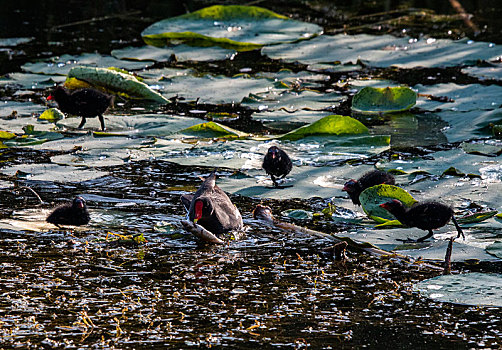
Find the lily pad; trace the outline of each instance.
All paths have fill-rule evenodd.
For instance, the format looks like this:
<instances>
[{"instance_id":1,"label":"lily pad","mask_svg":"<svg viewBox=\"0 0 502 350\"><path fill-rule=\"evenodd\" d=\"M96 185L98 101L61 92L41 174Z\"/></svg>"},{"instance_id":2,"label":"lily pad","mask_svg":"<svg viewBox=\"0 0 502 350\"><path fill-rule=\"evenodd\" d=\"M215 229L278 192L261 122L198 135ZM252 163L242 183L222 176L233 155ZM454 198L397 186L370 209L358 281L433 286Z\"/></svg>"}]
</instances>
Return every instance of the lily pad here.
<instances>
[{"instance_id":1,"label":"lily pad","mask_svg":"<svg viewBox=\"0 0 502 350\"><path fill-rule=\"evenodd\" d=\"M386 67L395 66L403 68L424 67L443 67L473 64L478 60L491 60L500 55L500 48L490 43L484 42L476 42L466 39L455 41L444 39L423 38L419 40L407 37L399 38L389 35L381 35L381 36L364 34L356 35L347 35L341 34L336 36L322 35L307 41L290 44L285 44L263 47L262 53L273 59L280 59L290 62L299 62L304 64L327 63L338 61L342 63L355 63L360 60L368 65L378 67Z\"/></svg>"},{"instance_id":2,"label":"lily pad","mask_svg":"<svg viewBox=\"0 0 502 350\"><path fill-rule=\"evenodd\" d=\"M143 69L153 64L153 62L144 62L120 60L110 56L92 53L85 53L79 56L67 55L57 56L48 60L32 63L26 63L21 67L24 71L32 73L62 75L66 75L74 67L83 66L107 68L108 67L115 67L125 69Z\"/></svg>"},{"instance_id":3,"label":"lily pad","mask_svg":"<svg viewBox=\"0 0 502 350\"><path fill-rule=\"evenodd\" d=\"M104 87L105 89L117 92L123 92L130 96L138 98L142 98L162 103L171 103L166 98L154 91L146 84L137 80L134 76L109 69L104 68L82 67L73 67L68 74L68 78L75 78L89 83L93 85Z\"/></svg>"},{"instance_id":4,"label":"lily pad","mask_svg":"<svg viewBox=\"0 0 502 350\"><path fill-rule=\"evenodd\" d=\"M11 139L16 137L16 134L6 131L4 131L0 130L0 139L7 140Z\"/></svg>"},{"instance_id":5,"label":"lily pad","mask_svg":"<svg viewBox=\"0 0 502 350\"><path fill-rule=\"evenodd\" d=\"M458 304L481 306L493 306L502 307L502 290L500 286L502 283L502 274L480 273L474 272L452 275L444 275L419 282L414 286L414 290L433 300Z\"/></svg>"},{"instance_id":6,"label":"lily pad","mask_svg":"<svg viewBox=\"0 0 502 350\"><path fill-rule=\"evenodd\" d=\"M347 116L335 115L330 115L319 120L309 125L301 127L282 136L278 139L289 140L296 140L313 135L329 135L360 134L367 134L369 129L356 119Z\"/></svg>"},{"instance_id":7,"label":"lily pad","mask_svg":"<svg viewBox=\"0 0 502 350\"><path fill-rule=\"evenodd\" d=\"M65 118L65 116L59 109L55 108L49 108L41 114L38 118L40 120L45 120L51 122L56 122Z\"/></svg>"},{"instance_id":8,"label":"lily pad","mask_svg":"<svg viewBox=\"0 0 502 350\"><path fill-rule=\"evenodd\" d=\"M186 45L175 45L177 46L163 47L148 46L138 47L130 47L122 49L114 50L110 53L115 57L119 59L143 61L167 62L171 60L173 54L178 62L191 61L206 61L223 60L231 58L236 54L236 50L231 50L218 47L194 47Z\"/></svg>"},{"instance_id":9,"label":"lily pad","mask_svg":"<svg viewBox=\"0 0 502 350\"><path fill-rule=\"evenodd\" d=\"M461 144L462 149L467 153L472 154L476 154L493 157L499 156L502 152L502 146L498 145L488 144L483 142L469 143L465 142Z\"/></svg>"},{"instance_id":10,"label":"lily pad","mask_svg":"<svg viewBox=\"0 0 502 350\"><path fill-rule=\"evenodd\" d=\"M494 242L493 244L489 245L486 249L487 252L499 258L502 258L502 242Z\"/></svg>"},{"instance_id":11,"label":"lily pad","mask_svg":"<svg viewBox=\"0 0 502 350\"><path fill-rule=\"evenodd\" d=\"M162 46L181 43L193 46L218 46L239 51L246 51L260 48L264 45L274 44L310 38L321 33L323 29L317 25L293 20L266 9L254 6L226 5L215 5L187 14L172 18L169 18L153 24L144 30L141 34L145 43L155 46Z\"/></svg>"},{"instance_id":12,"label":"lily pad","mask_svg":"<svg viewBox=\"0 0 502 350\"><path fill-rule=\"evenodd\" d=\"M352 108L354 111L366 114L372 114L389 113L405 111L413 107L416 103L416 92L407 87L389 87L383 88L365 87L354 96L352 103Z\"/></svg>"},{"instance_id":13,"label":"lily pad","mask_svg":"<svg viewBox=\"0 0 502 350\"><path fill-rule=\"evenodd\" d=\"M492 211L478 212L473 214L458 218L457 221L460 224L465 224L478 223L486 220L496 215L498 211L494 210Z\"/></svg>"},{"instance_id":14,"label":"lily pad","mask_svg":"<svg viewBox=\"0 0 502 350\"><path fill-rule=\"evenodd\" d=\"M248 134L217 123L212 121L195 125L180 131L180 134L189 136L193 136L205 138L240 138L247 137Z\"/></svg>"},{"instance_id":15,"label":"lily pad","mask_svg":"<svg viewBox=\"0 0 502 350\"><path fill-rule=\"evenodd\" d=\"M282 211L280 215L294 219L300 219L304 220L308 219L312 219L313 215L313 213L312 212L300 209L287 209L289 210Z\"/></svg>"},{"instance_id":16,"label":"lily pad","mask_svg":"<svg viewBox=\"0 0 502 350\"><path fill-rule=\"evenodd\" d=\"M321 93L307 90L299 91L280 89L275 89L273 90L256 94L251 94L242 100L242 105L257 108L261 111L272 111L280 109L289 112L305 109L312 110L319 110L336 107L347 98L336 92L326 93Z\"/></svg>"},{"instance_id":17,"label":"lily pad","mask_svg":"<svg viewBox=\"0 0 502 350\"><path fill-rule=\"evenodd\" d=\"M379 205L393 199L399 199L405 206L410 207L417 202L408 192L401 188L393 185L382 184L368 188L361 193L359 197L364 212L371 218L378 222L383 223L390 220L395 220L395 217L386 210L380 207Z\"/></svg>"}]
</instances>

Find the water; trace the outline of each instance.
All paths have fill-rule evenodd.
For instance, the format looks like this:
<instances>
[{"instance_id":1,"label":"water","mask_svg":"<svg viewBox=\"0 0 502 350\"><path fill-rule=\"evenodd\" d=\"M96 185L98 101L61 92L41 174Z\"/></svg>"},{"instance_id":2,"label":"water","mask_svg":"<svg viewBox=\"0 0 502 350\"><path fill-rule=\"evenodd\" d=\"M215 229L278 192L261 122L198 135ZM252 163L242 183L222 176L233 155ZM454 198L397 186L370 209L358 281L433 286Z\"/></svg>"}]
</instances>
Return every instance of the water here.
<instances>
[{"instance_id":1,"label":"water","mask_svg":"<svg viewBox=\"0 0 502 350\"><path fill-rule=\"evenodd\" d=\"M442 273L421 264L411 265L398 258L378 258L350 250L346 262L335 262L321 251L333 242L299 233L267 227L251 218L251 211L259 203L270 205L276 215L287 209L303 209L318 213L330 199L278 200L231 196L233 202L240 208L248 229L246 238L223 247L205 246L181 229L179 222L185 215L178 196L198 187L200 176L207 175L213 168L179 165L151 157L142 161L129 159L119 165L97 167L109 175L95 179L63 183L25 178L22 173L0 176L0 221L15 225L0 229L1 250L0 255L0 342L2 348L34 348L61 347L76 348L203 347L254 348L258 347L331 349L336 348L495 348L501 345L502 313L499 308L482 308L431 301L412 291L412 284ZM38 39L18 48L10 60L1 58L1 73L17 71L22 63L63 53L75 54L97 50L104 53L132 44L138 45L138 33L154 20L184 12L183 8L152 1L136 7L125 1L112 1L84 7L47 1L29 7L21 2L18 12L10 2L0 18L7 26L7 36L34 36ZM43 221L53 205L72 199L77 194L86 198L93 220L87 228L49 230ZM236 62L198 65L201 71L236 73L244 67L274 72L282 67L299 68L257 57L256 52L238 56ZM51 157L67 153L60 150L0 149L0 164L4 170L20 164L51 164ZM295 223L330 233L358 232L363 224L317 218ZM314 16L320 22L342 15L328 2L318 8L300 3L289 6L292 14ZM241 107L179 105L168 113L191 115L190 111L202 110L234 112L249 116ZM502 272L502 264L498 263L454 264L453 271ZM247 118L227 122L230 126L248 132L268 131L263 125ZM438 132L435 139L422 134L413 146L452 148ZM64 27L57 26L108 14L130 13L135 11L140 13ZM424 130L443 128L437 118L426 116L417 116ZM41 205L30 192L14 190L14 185L30 186L47 202ZM141 244L116 237L142 234L148 242ZM387 1L364 10L373 13L395 4ZM126 103L112 113L131 113L130 104ZM490 14L500 10L493 5L475 11ZM0 97L12 99L15 91L1 89ZM385 156L352 161L371 164ZM406 131L398 136L399 146L406 146ZM497 33L497 25L490 25L484 35ZM220 172L222 179L234 173L223 168ZM30 98L40 102L44 92L38 92ZM287 5L277 1L274 9L279 12ZM352 217L360 209L349 207L347 216ZM409 80L425 78L420 70ZM382 129L393 127L377 120ZM350 14L355 5L342 8ZM337 189L332 189L335 197L343 196ZM413 6L424 6L420 1Z\"/></svg>"}]
</instances>

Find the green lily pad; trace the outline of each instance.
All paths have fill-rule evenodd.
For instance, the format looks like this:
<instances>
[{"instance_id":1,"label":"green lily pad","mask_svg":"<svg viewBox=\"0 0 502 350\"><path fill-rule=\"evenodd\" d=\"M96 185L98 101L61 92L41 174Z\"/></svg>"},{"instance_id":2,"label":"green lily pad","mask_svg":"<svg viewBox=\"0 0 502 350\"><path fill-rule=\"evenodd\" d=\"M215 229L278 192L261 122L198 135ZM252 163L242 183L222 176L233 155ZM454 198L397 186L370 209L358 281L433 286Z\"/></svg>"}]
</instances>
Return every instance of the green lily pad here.
<instances>
[{"instance_id":1,"label":"green lily pad","mask_svg":"<svg viewBox=\"0 0 502 350\"><path fill-rule=\"evenodd\" d=\"M146 99L162 103L169 103L171 102L158 93L154 91L146 84L137 80L134 76L109 69L104 68L82 67L73 67L68 74L68 78L75 78L89 83L93 85L104 87L105 89L117 92L123 92L132 97Z\"/></svg>"},{"instance_id":2,"label":"green lily pad","mask_svg":"<svg viewBox=\"0 0 502 350\"><path fill-rule=\"evenodd\" d=\"M476 223L484 221L494 216L498 213L495 209L492 211L478 212L473 214L457 218L457 222L460 224L465 224Z\"/></svg>"},{"instance_id":3,"label":"green lily pad","mask_svg":"<svg viewBox=\"0 0 502 350\"><path fill-rule=\"evenodd\" d=\"M424 38L419 40L407 37L399 38L389 35L370 35L366 34L354 35L339 34L334 36L322 35L307 41L295 43L267 46L262 49L262 54L274 59L279 59L290 62L299 62L304 64L331 63L338 61L342 63L354 63L361 61L368 65L376 67L384 67L397 66L403 68L426 67L439 67L456 66L468 64L475 64L477 60L493 60L500 55L500 47L486 42L474 42L467 39L457 40Z\"/></svg>"},{"instance_id":4,"label":"green lily pad","mask_svg":"<svg viewBox=\"0 0 502 350\"><path fill-rule=\"evenodd\" d=\"M467 273L452 275L444 275L422 281L418 283L414 286L414 290L433 300L458 304L481 306L493 306L502 307L502 290L500 286L502 283L502 274L481 273L476 272L472 273Z\"/></svg>"},{"instance_id":5,"label":"green lily pad","mask_svg":"<svg viewBox=\"0 0 502 350\"><path fill-rule=\"evenodd\" d=\"M0 139L7 140L11 139L16 137L16 134L6 131L4 131L0 130Z\"/></svg>"},{"instance_id":6,"label":"green lily pad","mask_svg":"<svg viewBox=\"0 0 502 350\"><path fill-rule=\"evenodd\" d=\"M199 137L206 138L241 138L249 136L249 135L245 133L231 128L220 124L216 122L209 122L198 124L185 129L179 132L179 133L183 135Z\"/></svg>"},{"instance_id":7,"label":"green lily pad","mask_svg":"<svg viewBox=\"0 0 502 350\"><path fill-rule=\"evenodd\" d=\"M502 81L502 67L498 66L494 66L492 67L468 67L461 69L462 73L472 76L476 77L481 80L495 80Z\"/></svg>"},{"instance_id":8,"label":"green lily pad","mask_svg":"<svg viewBox=\"0 0 502 350\"><path fill-rule=\"evenodd\" d=\"M37 118L40 120L45 120L51 122L56 122L65 118L65 115L59 109L55 108L50 108L46 110Z\"/></svg>"},{"instance_id":9,"label":"green lily pad","mask_svg":"<svg viewBox=\"0 0 502 350\"><path fill-rule=\"evenodd\" d=\"M356 119L347 116L335 115L329 115L309 125L298 128L278 138L280 139L287 140L296 140L313 135L329 135L360 134L367 134L369 129Z\"/></svg>"},{"instance_id":10,"label":"green lily pad","mask_svg":"<svg viewBox=\"0 0 502 350\"><path fill-rule=\"evenodd\" d=\"M465 142L461 144L462 149L467 153L471 154L475 154L493 157L499 156L502 152L502 146L492 145L494 144L488 144L483 142L469 143Z\"/></svg>"},{"instance_id":11,"label":"green lily pad","mask_svg":"<svg viewBox=\"0 0 502 350\"><path fill-rule=\"evenodd\" d=\"M26 125L22 127L25 134L20 136L15 137L3 142L5 146L12 147L23 147L41 144L50 141L62 139L65 137L61 134L56 132L44 131L36 131L34 125Z\"/></svg>"},{"instance_id":12,"label":"green lily pad","mask_svg":"<svg viewBox=\"0 0 502 350\"><path fill-rule=\"evenodd\" d=\"M502 258L502 242L494 242L493 244L489 245L486 249L487 252L499 258Z\"/></svg>"},{"instance_id":13,"label":"green lily pad","mask_svg":"<svg viewBox=\"0 0 502 350\"><path fill-rule=\"evenodd\" d=\"M255 94L251 94L243 99L241 104L259 109L261 111L266 111L283 110L287 112L292 112L303 109L314 110L320 110L337 106L346 99L345 97L336 92L328 93L322 93L306 90L299 91L285 90L283 86L282 89L275 89L270 91L262 92Z\"/></svg>"},{"instance_id":14,"label":"green lily pad","mask_svg":"<svg viewBox=\"0 0 502 350\"><path fill-rule=\"evenodd\" d=\"M382 184L368 188L361 193L359 197L364 212L371 218L380 223L384 223L390 220L395 220L395 217L386 210L378 206L393 199L399 199L405 206L410 207L417 202L408 192L401 188L393 185Z\"/></svg>"},{"instance_id":15,"label":"green lily pad","mask_svg":"<svg viewBox=\"0 0 502 350\"><path fill-rule=\"evenodd\" d=\"M354 96L352 103L352 109L357 112L368 114L374 114L400 112L408 110L416 104L416 92L407 87L389 87L383 88L365 87Z\"/></svg>"},{"instance_id":16,"label":"green lily pad","mask_svg":"<svg viewBox=\"0 0 502 350\"><path fill-rule=\"evenodd\" d=\"M80 66L99 67L105 68L108 67L116 67L124 69L142 69L152 65L154 62L144 62L120 60L110 56L93 53L85 53L81 55L75 56L66 54L61 56L57 56L50 59L38 62L28 63L24 64L21 68L26 72L43 74L66 75L72 68Z\"/></svg>"},{"instance_id":17,"label":"green lily pad","mask_svg":"<svg viewBox=\"0 0 502 350\"><path fill-rule=\"evenodd\" d=\"M300 219L304 220L308 219L312 219L313 215L313 213L312 212L300 209L287 209L289 210L282 211L281 214L283 216L295 219Z\"/></svg>"},{"instance_id":18,"label":"green lily pad","mask_svg":"<svg viewBox=\"0 0 502 350\"><path fill-rule=\"evenodd\" d=\"M121 59L141 61L145 61L166 62L171 60L173 55L178 62L191 61L196 61L200 62L205 61L223 60L231 58L236 52L235 50L231 50L218 47L194 47L186 45L175 45L177 46L163 47L148 46L138 47L130 47L122 49L114 50L110 53L115 57Z\"/></svg>"},{"instance_id":19,"label":"green lily pad","mask_svg":"<svg viewBox=\"0 0 502 350\"><path fill-rule=\"evenodd\" d=\"M293 20L266 9L254 6L226 5L215 5L190 13L173 18L169 18L153 24L144 30L141 34L146 44L160 47L173 44L184 44L203 47L216 46L239 51L246 51L260 48L264 45L274 44L310 38L321 33L323 29L317 25Z\"/></svg>"}]
</instances>

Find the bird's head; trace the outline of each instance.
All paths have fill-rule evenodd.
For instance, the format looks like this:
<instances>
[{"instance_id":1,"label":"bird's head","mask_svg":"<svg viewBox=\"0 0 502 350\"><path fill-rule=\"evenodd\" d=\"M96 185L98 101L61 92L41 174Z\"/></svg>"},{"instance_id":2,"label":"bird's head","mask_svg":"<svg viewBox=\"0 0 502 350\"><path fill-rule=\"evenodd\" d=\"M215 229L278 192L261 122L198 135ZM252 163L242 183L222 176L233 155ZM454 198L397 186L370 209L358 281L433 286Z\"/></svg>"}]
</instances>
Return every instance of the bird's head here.
<instances>
[{"instance_id":1,"label":"bird's head","mask_svg":"<svg viewBox=\"0 0 502 350\"><path fill-rule=\"evenodd\" d=\"M209 198L205 197L200 197L195 200L194 205L194 217L193 222L196 223L203 217L206 216L211 215L213 211L213 207L212 203Z\"/></svg>"},{"instance_id":2,"label":"bird's head","mask_svg":"<svg viewBox=\"0 0 502 350\"><path fill-rule=\"evenodd\" d=\"M343 188L342 191L344 191L348 193L352 193L356 191L359 185L358 181L354 179L351 179L345 183Z\"/></svg>"},{"instance_id":3,"label":"bird's head","mask_svg":"<svg viewBox=\"0 0 502 350\"><path fill-rule=\"evenodd\" d=\"M389 201L381 204L380 203L379 207L383 208L390 212L397 208L403 207L403 203L400 201L396 199L393 199Z\"/></svg>"},{"instance_id":4,"label":"bird's head","mask_svg":"<svg viewBox=\"0 0 502 350\"><path fill-rule=\"evenodd\" d=\"M279 151L280 151L278 147L276 146L271 146L268 150L268 155L273 159L279 158Z\"/></svg>"},{"instance_id":5,"label":"bird's head","mask_svg":"<svg viewBox=\"0 0 502 350\"><path fill-rule=\"evenodd\" d=\"M73 206L74 208L83 209L86 207L86 203L84 199L82 197L78 196L74 198L73 202Z\"/></svg>"}]
</instances>

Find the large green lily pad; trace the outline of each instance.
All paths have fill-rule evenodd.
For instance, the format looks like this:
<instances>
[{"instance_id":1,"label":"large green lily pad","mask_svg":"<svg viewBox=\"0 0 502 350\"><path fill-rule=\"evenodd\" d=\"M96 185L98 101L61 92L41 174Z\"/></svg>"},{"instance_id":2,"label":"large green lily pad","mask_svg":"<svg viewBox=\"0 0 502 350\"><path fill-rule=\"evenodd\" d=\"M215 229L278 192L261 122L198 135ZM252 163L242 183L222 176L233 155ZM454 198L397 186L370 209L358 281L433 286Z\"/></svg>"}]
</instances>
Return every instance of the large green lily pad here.
<instances>
[{"instance_id":1,"label":"large green lily pad","mask_svg":"<svg viewBox=\"0 0 502 350\"><path fill-rule=\"evenodd\" d=\"M502 274L482 273L475 272L471 273L444 275L419 282L414 286L414 290L419 292L424 296L437 301L468 305L481 306L493 306L502 307L502 288L499 287L502 285Z\"/></svg>"},{"instance_id":2,"label":"large green lily pad","mask_svg":"<svg viewBox=\"0 0 502 350\"><path fill-rule=\"evenodd\" d=\"M415 105L417 96L416 92L407 87L387 87L383 88L365 87L358 92L354 97L352 101L352 109L357 112L368 114L381 114L406 111Z\"/></svg>"},{"instance_id":3,"label":"large green lily pad","mask_svg":"<svg viewBox=\"0 0 502 350\"><path fill-rule=\"evenodd\" d=\"M380 207L379 205L389 201L389 200L396 199L400 200L405 206L410 207L417 202L408 192L401 188L393 185L382 184L368 188L361 193L359 197L364 212L371 218L379 222L385 222L389 220L395 220L395 217L386 210Z\"/></svg>"},{"instance_id":4,"label":"large green lily pad","mask_svg":"<svg viewBox=\"0 0 502 350\"><path fill-rule=\"evenodd\" d=\"M301 127L286 134L280 137L280 139L287 140L296 140L313 135L334 135L353 134L355 135L368 133L368 128L356 119L347 116L335 115L330 115L319 120L309 125Z\"/></svg>"},{"instance_id":5,"label":"large green lily pad","mask_svg":"<svg viewBox=\"0 0 502 350\"><path fill-rule=\"evenodd\" d=\"M266 45L293 41L301 39L305 39L322 33L322 28L317 25L293 20L263 8L252 6L228 5L216 5L173 18L169 18L153 24L140 33L147 44L155 46L161 46L184 43L193 46L218 46L239 51L253 50Z\"/></svg>"},{"instance_id":6,"label":"large green lily pad","mask_svg":"<svg viewBox=\"0 0 502 350\"><path fill-rule=\"evenodd\" d=\"M231 128L215 122L210 121L212 122L208 122L195 125L180 131L179 134L189 136L199 137L206 138L238 138L247 137L248 134Z\"/></svg>"},{"instance_id":7,"label":"large green lily pad","mask_svg":"<svg viewBox=\"0 0 502 350\"><path fill-rule=\"evenodd\" d=\"M359 59L370 66L381 67L397 66L402 68L425 67L444 67L473 64L478 60L491 60L500 55L500 49L495 45L484 42L475 42L465 39L454 41L447 39L439 39L425 38L418 40L409 37L399 38L388 35L375 36L366 34L354 35L345 35L341 34L333 36L322 35L310 40L291 44L285 44L263 47L262 53L274 59L280 59L290 62L297 61L304 64L325 63L331 63L337 61L344 63L356 63Z\"/></svg>"},{"instance_id":8,"label":"large green lily pad","mask_svg":"<svg viewBox=\"0 0 502 350\"><path fill-rule=\"evenodd\" d=\"M120 93L124 93L131 97L142 98L163 103L169 103L171 102L158 93L154 91L146 84L137 80L134 76L113 70L104 68L82 67L73 67L68 73L68 78L75 78L86 82L96 86L104 87L105 89Z\"/></svg>"}]
</instances>

